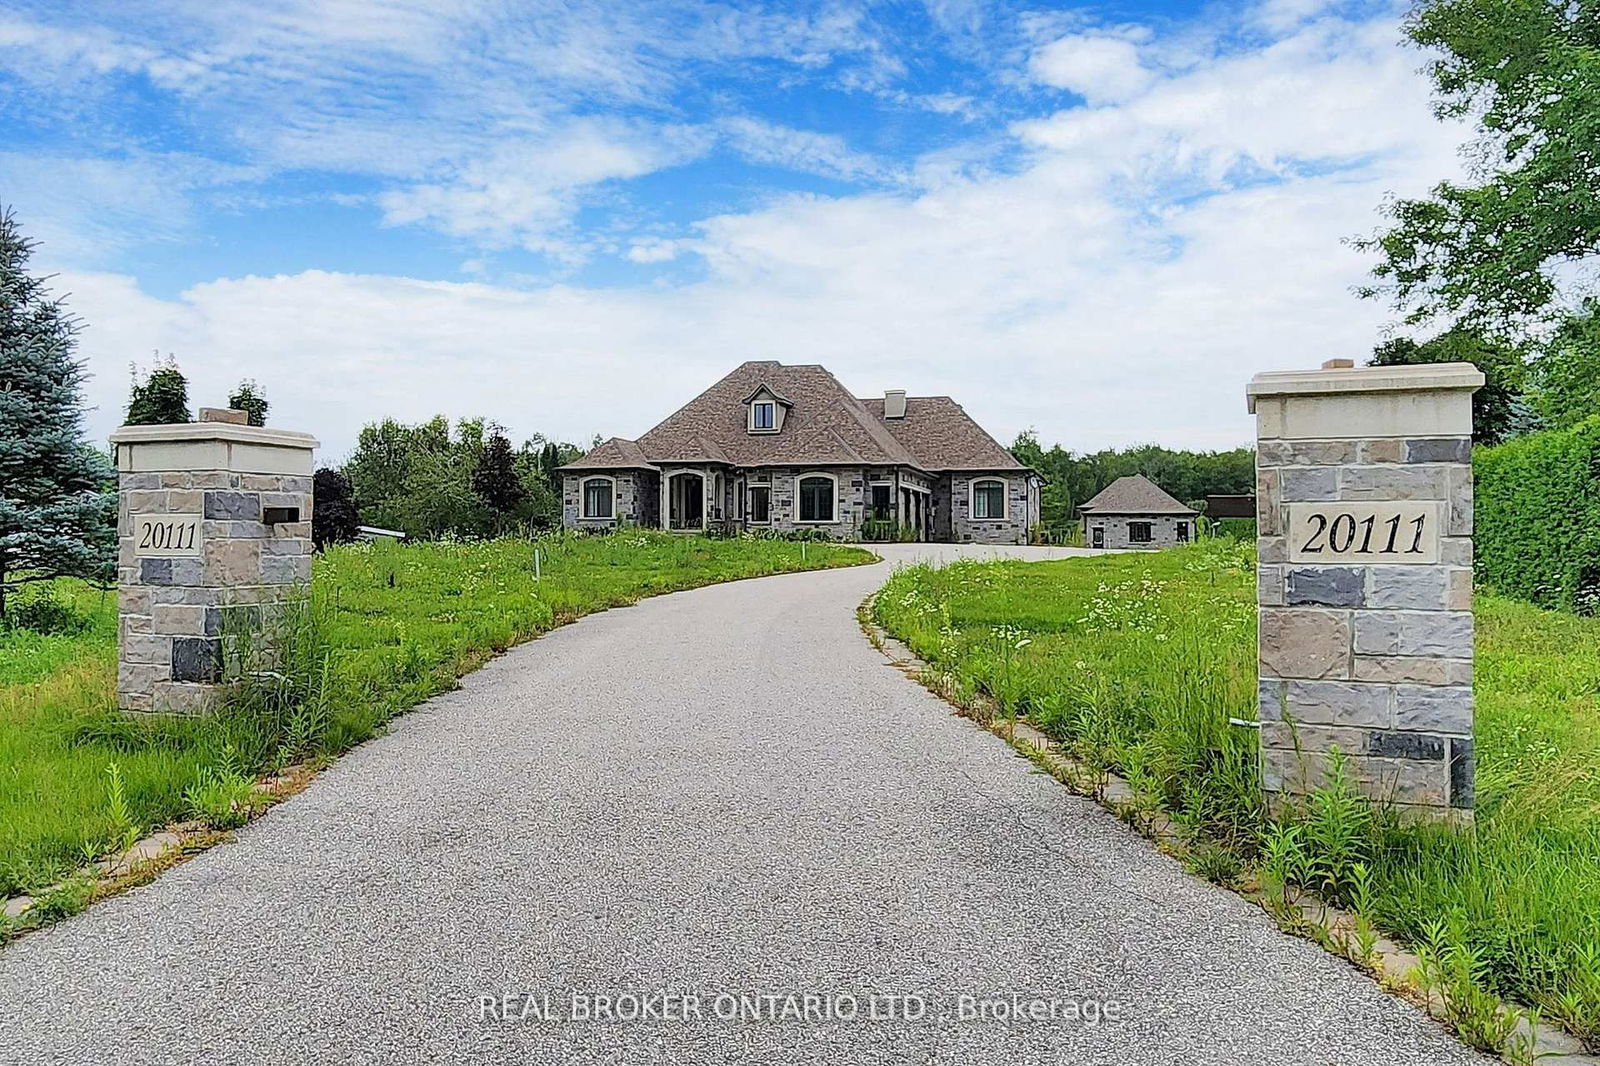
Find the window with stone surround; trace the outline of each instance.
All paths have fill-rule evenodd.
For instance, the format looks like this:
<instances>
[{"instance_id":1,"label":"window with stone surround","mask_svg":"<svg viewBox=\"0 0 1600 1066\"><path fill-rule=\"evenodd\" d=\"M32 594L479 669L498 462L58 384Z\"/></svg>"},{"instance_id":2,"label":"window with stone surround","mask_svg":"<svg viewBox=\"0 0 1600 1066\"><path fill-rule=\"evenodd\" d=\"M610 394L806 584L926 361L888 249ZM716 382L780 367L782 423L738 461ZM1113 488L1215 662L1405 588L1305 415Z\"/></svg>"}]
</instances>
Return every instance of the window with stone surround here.
<instances>
[{"instance_id":1,"label":"window with stone surround","mask_svg":"<svg viewBox=\"0 0 1600 1066\"><path fill-rule=\"evenodd\" d=\"M1004 481L997 479L982 479L973 482L971 488L971 515L973 519L994 520L1006 518L1006 490Z\"/></svg>"},{"instance_id":2,"label":"window with stone surround","mask_svg":"<svg viewBox=\"0 0 1600 1066\"><path fill-rule=\"evenodd\" d=\"M754 524L768 524L770 520L770 487L765 485L757 485L749 488L749 523Z\"/></svg>"},{"instance_id":3,"label":"window with stone surround","mask_svg":"<svg viewBox=\"0 0 1600 1066\"><path fill-rule=\"evenodd\" d=\"M583 480L581 498L582 502L581 517L587 519L610 519L614 517L614 500L615 494L614 479L607 477L594 477Z\"/></svg>"},{"instance_id":4,"label":"window with stone surround","mask_svg":"<svg viewBox=\"0 0 1600 1066\"><path fill-rule=\"evenodd\" d=\"M1151 522L1128 522L1128 539L1130 543L1151 543L1153 539L1153 528Z\"/></svg>"},{"instance_id":5,"label":"window with stone surround","mask_svg":"<svg viewBox=\"0 0 1600 1066\"><path fill-rule=\"evenodd\" d=\"M805 523L831 523L835 521L835 504L837 493L837 480L832 474L806 474L797 479L798 521Z\"/></svg>"}]
</instances>

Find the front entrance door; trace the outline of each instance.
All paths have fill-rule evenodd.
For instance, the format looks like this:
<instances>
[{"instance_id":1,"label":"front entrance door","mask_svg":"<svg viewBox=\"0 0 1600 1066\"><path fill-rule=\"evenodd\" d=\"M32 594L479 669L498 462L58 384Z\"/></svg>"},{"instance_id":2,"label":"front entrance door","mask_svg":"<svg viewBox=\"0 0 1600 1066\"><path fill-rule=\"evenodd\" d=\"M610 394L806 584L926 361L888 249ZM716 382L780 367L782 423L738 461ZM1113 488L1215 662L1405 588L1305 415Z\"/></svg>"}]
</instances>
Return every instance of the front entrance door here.
<instances>
[{"instance_id":1,"label":"front entrance door","mask_svg":"<svg viewBox=\"0 0 1600 1066\"><path fill-rule=\"evenodd\" d=\"M704 478L700 475L689 471L671 475L668 486L669 508L669 530L702 530L704 526Z\"/></svg>"},{"instance_id":2,"label":"front entrance door","mask_svg":"<svg viewBox=\"0 0 1600 1066\"><path fill-rule=\"evenodd\" d=\"M1092 547L1097 548L1104 548L1104 531L1103 527L1096 527L1091 530L1092 543Z\"/></svg>"}]
</instances>

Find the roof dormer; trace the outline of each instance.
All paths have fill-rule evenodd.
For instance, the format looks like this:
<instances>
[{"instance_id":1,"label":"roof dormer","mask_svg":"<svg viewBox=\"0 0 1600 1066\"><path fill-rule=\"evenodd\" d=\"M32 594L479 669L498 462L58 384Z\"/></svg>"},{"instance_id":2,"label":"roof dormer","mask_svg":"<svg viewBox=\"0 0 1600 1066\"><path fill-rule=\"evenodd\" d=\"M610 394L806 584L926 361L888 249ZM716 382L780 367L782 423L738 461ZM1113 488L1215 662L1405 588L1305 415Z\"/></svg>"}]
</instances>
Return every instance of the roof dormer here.
<instances>
[{"instance_id":1,"label":"roof dormer","mask_svg":"<svg viewBox=\"0 0 1600 1066\"><path fill-rule=\"evenodd\" d=\"M745 398L744 402L747 409L747 431L752 434L775 434L781 431L788 408L793 405L789 401L763 384Z\"/></svg>"}]
</instances>

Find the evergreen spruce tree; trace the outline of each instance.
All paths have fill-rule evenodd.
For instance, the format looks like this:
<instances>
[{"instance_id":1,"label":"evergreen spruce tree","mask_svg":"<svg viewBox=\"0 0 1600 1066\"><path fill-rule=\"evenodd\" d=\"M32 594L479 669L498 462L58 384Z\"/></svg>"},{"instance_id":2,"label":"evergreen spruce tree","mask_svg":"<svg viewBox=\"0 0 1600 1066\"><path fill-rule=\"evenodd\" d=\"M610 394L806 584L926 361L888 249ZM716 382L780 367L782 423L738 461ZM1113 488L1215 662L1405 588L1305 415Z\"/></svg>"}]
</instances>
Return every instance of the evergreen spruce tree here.
<instances>
[{"instance_id":1,"label":"evergreen spruce tree","mask_svg":"<svg viewBox=\"0 0 1600 1066\"><path fill-rule=\"evenodd\" d=\"M545 444L540 456L540 467L550 490L558 496L563 490L562 477L558 469L561 464L560 450L554 441Z\"/></svg>"},{"instance_id":2,"label":"evergreen spruce tree","mask_svg":"<svg viewBox=\"0 0 1600 1066\"><path fill-rule=\"evenodd\" d=\"M113 475L108 459L82 439L84 368L74 359L77 323L44 286L47 279L31 276L25 270L34 245L23 237L11 211L0 209L0 622L4 622L7 595L27 583L68 575L108 583L115 575L116 538Z\"/></svg>"},{"instance_id":3,"label":"evergreen spruce tree","mask_svg":"<svg viewBox=\"0 0 1600 1066\"><path fill-rule=\"evenodd\" d=\"M165 363L158 360L156 365L141 381L135 369L126 421L128 425L166 424L186 423L192 421L188 407L188 386L186 378L169 355Z\"/></svg>"},{"instance_id":4,"label":"evergreen spruce tree","mask_svg":"<svg viewBox=\"0 0 1600 1066\"><path fill-rule=\"evenodd\" d=\"M526 491L517 474L513 448L503 433L493 432L483 450L472 476L473 491L487 506L502 516L508 516L524 498Z\"/></svg>"},{"instance_id":5,"label":"evergreen spruce tree","mask_svg":"<svg viewBox=\"0 0 1600 1066\"><path fill-rule=\"evenodd\" d=\"M249 426L264 426L270 404L260 393L255 382L247 379L240 384L229 397L228 403L230 408L247 411Z\"/></svg>"}]
</instances>

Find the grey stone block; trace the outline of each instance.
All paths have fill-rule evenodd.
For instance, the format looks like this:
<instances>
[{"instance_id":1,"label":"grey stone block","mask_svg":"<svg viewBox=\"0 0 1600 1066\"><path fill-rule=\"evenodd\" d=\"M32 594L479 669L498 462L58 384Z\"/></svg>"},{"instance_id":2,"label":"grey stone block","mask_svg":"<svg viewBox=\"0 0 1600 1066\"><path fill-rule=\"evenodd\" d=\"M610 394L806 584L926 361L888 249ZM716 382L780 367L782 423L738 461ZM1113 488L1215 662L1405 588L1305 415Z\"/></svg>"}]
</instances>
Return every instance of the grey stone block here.
<instances>
[{"instance_id":1,"label":"grey stone block","mask_svg":"<svg viewBox=\"0 0 1600 1066\"><path fill-rule=\"evenodd\" d=\"M1450 792L1449 802L1451 807L1459 809L1472 809L1475 805L1475 764L1473 739L1463 737L1455 737L1450 740L1449 780Z\"/></svg>"},{"instance_id":2,"label":"grey stone block","mask_svg":"<svg viewBox=\"0 0 1600 1066\"><path fill-rule=\"evenodd\" d=\"M220 639L205 637L175 637L173 641L171 678L176 681L195 682L215 682L220 680L222 675L222 655Z\"/></svg>"},{"instance_id":3,"label":"grey stone block","mask_svg":"<svg viewBox=\"0 0 1600 1066\"><path fill-rule=\"evenodd\" d=\"M1471 613L1458 611L1416 612L1381 610L1368 610L1354 614L1354 650L1359 655L1387 655L1434 656L1456 659L1470 659L1473 654L1473 623Z\"/></svg>"},{"instance_id":4,"label":"grey stone block","mask_svg":"<svg viewBox=\"0 0 1600 1066\"><path fill-rule=\"evenodd\" d=\"M1339 498L1347 501L1388 500L1444 500L1449 498L1450 489L1448 474L1450 468L1442 466L1405 466L1380 465L1347 467L1339 470Z\"/></svg>"},{"instance_id":5,"label":"grey stone block","mask_svg":"<svg viewBox=\"0 0 1600 1066\"><path fill-rule=\"evenodd\" d=\"M1470 735L1473 727L1473 694L1471 686L1434 686L1398 685L1395 689L1395 724L1398 729L1438 733Z\"/></svg>"},{"instance_id":6,"label":"grey stone block","mask_svg":"<svg viewBox=\"0 0 1600 1066\"><path fill-rule=\"evenodd\" d=\"M1366 735L1366 754L1382 757L1437 761L1446 758L1446 738L1431 734L1384 731L1372 731Z\"/></svg>"},{"instance_id":7,"label":"grey stone block","mask_svg":"<svg viewBox=\"0 0 1600 1066\"><path fill-rule=\"evenodd\" d=\"M1287 574L1286 601L1288 605L1316 605L1340 607L1361 607L1365 596L1363 569L1354 567L1299 567L1290 569Z\"/></svg>"},{"instance_id":8,"label":"grey stone block","mask_svg":"<svg viewBox=\"0 0 1600 1066\"><path fill-rule=\"evenodd\" d=\"M1374 566L1367 568L1366 606L1374 608L1427 611L1441 611L1447 609L1448 572L1440 566Z\"/></svg>"},{"instance_id":9,"label":"grey stone block","mask_svg":"<svg viewBox=\"0 0 1600 1066\"><path fill-rule=\"evenodd\" d=\"M1391 686L1338 680L1292 680L1287 682L1285 715L1298 722L1349 727L1389 728L1393 720Z\"/></svg>"},{"instance_id":10,"label":"grey stone block","mask_svg":"<svg viewBox=\"0 0 1600 1066\"><path fill-rule=\"evenodd\" d=\"M144 558L139 560L139 583L147 585L168 585L173 584L173 566L174 560L169 558Z\"/></svg>"},{"instance_id":11,"label":"grey stone block","mask_svg":"<svg viewBox=\"0 0 1600 1066\"><path fill-rule=\"evenodd\" d=\"M220 491L207 491L204 495L204 517L209 520L259 522L261 517L261 503L259 494L252 492Z\"/></svg>"},{"instance_id":12,"label":"grey stone block","mask_svg":"<svg viewBox=\"0 0 1600 1066\"><path fill-rule=\"evenodd\" d=\"M1282 536L1257 536L1258 562L1262 564L1282 563L1287 561L1287 540Z\"/></svg>"},{"instance_id":13,"label":"grey stone block","mask_svg":"<svg viewBox=\"0 0 1600 1066\"><path fill-rule=\"evenodd\" d=\"M1285 681L1268 678L1263 678L1258 681L1258 719L1262 722L1281 722L1284 718L1284 704L1286 685Z\"/></svg>"},{"instance_id":14,"label":"grey stone block","mask_svg":"<svg viewBox=\"0 0 1600 1066\"><path fill-rule=\"evenodd\" d=\"M1358 442L1351 440L1275 440L1259 442L1258 451L1258 460L1262 466L1334 466L1352 463L1357 460Z\"/></svg>"},{"instance_id":15,"label":"grey stone block","mask_svg":"<svg viewBox=\"0 0 1600 1066\"><path fill-rule=\"evenodd\" d=\"M205 607L204 632L206 636L216 637L224 634L235 635L245 632L255 632L261 629L261 610L257 605L233 605Z\"/></svg>"},{"instance_id":16,"label":"grey stone block","mask_svg":"<svg viewBox=\"0 0 1600 1066\"><path fill-rule=\"evenodd\" d=\"M1283 502L1310 502L1331 501L1339 499L1338 471L1334 468L1312 469L1284 469L1279 471L1281 498Z\"/></svg>"},{"instance_id":17,"label":"grey stone block","mask_svg":"<svg viewBox=\"0 0 1600 1066\"><path fill-rule=\"evenodd\" d=\"M1467 438L1434 438L1432 439L1415 439L1406 441L1406 462L1411 463L1471 463L1472 441Z\"/></svg>"}]
</instances>

